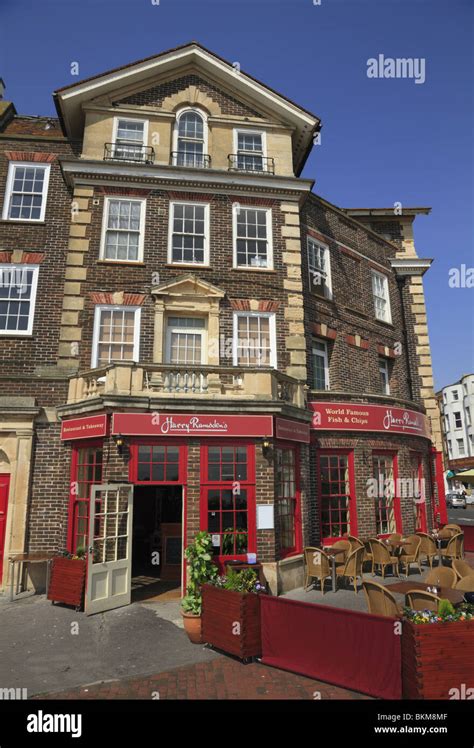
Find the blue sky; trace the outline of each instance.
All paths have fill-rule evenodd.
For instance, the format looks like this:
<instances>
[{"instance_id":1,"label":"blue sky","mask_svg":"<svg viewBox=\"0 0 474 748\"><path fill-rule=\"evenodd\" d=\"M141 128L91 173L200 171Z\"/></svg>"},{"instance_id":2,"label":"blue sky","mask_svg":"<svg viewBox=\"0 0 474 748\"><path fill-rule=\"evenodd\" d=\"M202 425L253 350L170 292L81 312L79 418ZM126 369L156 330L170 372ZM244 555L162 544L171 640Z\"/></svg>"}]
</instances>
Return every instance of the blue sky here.
<instances>
[{"instance_id":1,"label":"blue sky","mask_svg":"<svg viewBox=\"0 0 474 748\"><path fill-rule=\"evenodd\" d=\"M450 268L474 267L473 233L474 179L473 137L474 129L474 2L468 0L322 0L319 6L308 0L159 0L105 0L0 0L0 73L7 85L7 97L13 100L21 114L53 114L52 90L78 80L70 75L71 61L80 63L80 79L195 39L320 116L323 122L321 145L315 147L302 176L316 178L315 191L340 206L387 207L398 201L407 206L432 206L431 216L419 216L414 224L418 255L435 259L425 281L436 389L456 380L464 373L474 370L473 288L451 288L448 284ZM367 60L381 53L386 57L426 59L426 82L421 85L409 79L368 79Z\"/></svg>"}]
</instances>

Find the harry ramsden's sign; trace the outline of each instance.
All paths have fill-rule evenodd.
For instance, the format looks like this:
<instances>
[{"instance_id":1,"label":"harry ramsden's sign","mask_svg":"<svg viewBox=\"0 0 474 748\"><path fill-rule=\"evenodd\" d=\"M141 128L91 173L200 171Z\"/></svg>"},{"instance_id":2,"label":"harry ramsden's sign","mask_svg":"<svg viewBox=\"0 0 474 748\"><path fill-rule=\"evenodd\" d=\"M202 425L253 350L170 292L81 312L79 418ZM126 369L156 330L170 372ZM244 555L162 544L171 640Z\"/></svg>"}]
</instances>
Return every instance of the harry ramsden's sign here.
<instances>
[{"instance_id":1,"label":"harry ramsden's sign","mask_svg":"<svg viewBox=\"0 0 474 748\"><path fill-rule=\"evenodd\" d=\"M313 411L312 428L320 430L355 430L379 432L408 434L430 438L430 432L429 421L424 414L411 410L386 406L346 403L310 402L309 406Z\"/></svg>"},{"instance_id":2,"label":"harry ramsden's sign","mask_svg":"<svg viewBox=\"0 0 474 748\"><path fill-rule=\"evenodd\" d=\"M72 440L104 437L107 433L107 414L98 415L67 420L62 422L61 427L61 440Z\"/></svg>"},{"instance_id":3,"label":"harry ramsden's sign","mask_svg":"<svg viewBox=\"0 0 474 748\"><path fill-rule=\"evenodd\" d=\"M273 416L223 415L193 414L149 413L117 413L113 415L112 434L137 435L189 436L230 436L234 437L273 436Z\"/></svg>"}]
</instances>

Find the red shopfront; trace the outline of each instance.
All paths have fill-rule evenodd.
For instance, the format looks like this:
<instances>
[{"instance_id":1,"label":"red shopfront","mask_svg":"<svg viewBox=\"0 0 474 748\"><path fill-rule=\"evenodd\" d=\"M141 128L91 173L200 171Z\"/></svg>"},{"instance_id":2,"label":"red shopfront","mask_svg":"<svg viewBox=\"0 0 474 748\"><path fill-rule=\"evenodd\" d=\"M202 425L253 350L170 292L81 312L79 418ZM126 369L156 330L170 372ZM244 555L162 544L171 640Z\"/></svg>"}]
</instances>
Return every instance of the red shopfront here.
<instances>
[{"instance_id":1,"label":"red shopfront","mask_svg":"<svg viewBox=\"0 0 474 748\"><path fill-rule=\"evenodd\" d=\"M316 463L317 502L320 516L322 542L331 543L348 535L367 534L367 512L371 513L371 532L383 537L395 532L403 532L402 499L406 510L408 496L413 505L415 531L426 531L428 525L425 483L432 484L429 422L425 415L416 411L400 408L343 402L311 402L309 406L313 412L312 427L313 441L317 444L312 456ZM405 461L408 453L408 465L404 462L403 475L400 465L400 456L403 452ZM360 532L359 519L361 513L365 520L364 526ZM410 447L411 443L423 446ZM367 503L360 507L362 501Z\"/></svg>"},{"instance_id":2,"label":"red shopfront","mask_svg":"<svg viewBox=\"0 0 474 748\"><path fill-rule=\"evenodd\" d=\"M301 527L299 499L299 442L309 442L309 425L265 415L214 415L154 413L115 413L110 418L105 415L91 417L102 422L102 432L89 418L63 422L63 439L73 441L68 544L71 551L87 544L91 527L98 531L97 521L90 517L92 487L110 482L109 464L122 464L115 445L121 445L123 468L122 476L133 489L133 518L131 526L131 552L135 565L141 554L138 523L149 528L157 519L143 507L166 506L171 513L167 520L173 531L173 561L179 560L179 574L184 584L183 549L198 529L208 530L212 537L216 559L221 565L230 558L246 560L248 553L257 553L257 461L261 472L261 455L265 441L275 439L275 450L281 463L281 496L275 496L275 503L284 519L284 555L296 552L301 547ZM163 547L160 543L160 528L154 525L156 550L163 558ZM91 429L96 429L103 437L90 439ZM96 499L93 510L100 509ZM130 576L136 573L132 566Z\"/></svg>"}]
</instances>

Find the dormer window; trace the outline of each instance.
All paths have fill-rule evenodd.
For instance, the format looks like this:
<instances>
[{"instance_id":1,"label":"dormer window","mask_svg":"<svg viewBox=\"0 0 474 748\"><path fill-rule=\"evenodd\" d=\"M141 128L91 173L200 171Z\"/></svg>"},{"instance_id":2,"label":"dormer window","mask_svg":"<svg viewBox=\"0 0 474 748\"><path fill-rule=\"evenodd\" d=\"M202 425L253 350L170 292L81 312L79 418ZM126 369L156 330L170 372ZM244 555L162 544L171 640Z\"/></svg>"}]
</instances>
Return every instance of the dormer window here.
<instances>
[{"instance_id":1,"label":"dormer window","mask_svg":"<svg viewBox=\"0 0 474 748\"><path fill-rule=\"evenodd\" d=\"M177 116L175 132L175 148L172 154L172 165L196 168L204 168L210 166L210 157L206 154L207 130L206 122L203 115L196 110L186 109Z\"/></svg>"},{"instance_id":2,"label":"dormer window","mask_svg":"<svg viewBox=\"0 0 474 748\"><path fill-rule=\"evenodd\" d=\"M230 170L234 170L252 173L274 173L274 159L266 157L266 136L264 131L253 131L245 129L240 130L236 129L234 132L234 153L229 155L229 166Z\"/></svg>"}]
</instances>

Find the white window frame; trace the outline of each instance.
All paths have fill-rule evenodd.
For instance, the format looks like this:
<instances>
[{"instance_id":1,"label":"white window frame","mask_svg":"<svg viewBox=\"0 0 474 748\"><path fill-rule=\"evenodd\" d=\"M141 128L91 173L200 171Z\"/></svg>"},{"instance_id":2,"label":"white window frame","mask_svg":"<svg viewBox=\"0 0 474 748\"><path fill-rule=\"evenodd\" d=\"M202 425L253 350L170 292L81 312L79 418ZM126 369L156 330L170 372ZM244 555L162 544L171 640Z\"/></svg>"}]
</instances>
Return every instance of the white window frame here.
<instances>
[{"instance_id":1,"label":"white window frame","mask_svg":"<svg viewBox=\"0 0 474 748\"><path fill-rule=\"evenodd\" d=\"M249 311L243 312L237 311L233 313L233 344L232 348L233 356L233 366L244 366L238 362L238 319L241 317L254 317L269 318L270 349L270 363L267 365L272 368L277 368L277 357L276 334L276 313L254 312ZM248 368L254 368L252 365ZM257 365L255 368L259 368Z\"/></svg>"},{"instance_id":2,"label":"white window frame","mask_svg":"<svg viewBox=\"0 0 474 748\"><path fill-rule=\"evenodd\" d=\"M452 395L453 393L453 401L459 401L459 394L457 390L453 390Z\"/></svg>"},{"instance_id":3,"label":"white window frame","mask_svg":"<svg viewBox=\"0 0 474 748\"><path fill-rule=\"evenodd\" d=\"M382 380L383 394L390 395L390 376L389 363L387 359L380 355L378 361L379 373L381 377L385 377Z\"/></svg>"},{"instance_id":4,"label":"white window frame","mask_svg":"<svg viewBox=\"0 0 474 748\"><path fill-rule=\"evenodd\" d=\"M317 239L311 236L307 236L307 252L308 274L310 290L312 292L318 296L331 300L333 298L332 287L331 267L329 246ZM324 287L325 291L324 294L318 293L315 289L323 284L315 284L313 274L321 272L317 268L312 269L312 263L310 260L310 250L311 244L314 244L324 251L324 259L327 268L326 275L326 283Z\"/></svg>"},{"instance_id":5,"label":"white window frame","mask_svg":"<svg viewBox=\"0 0 474 748\"><path fill-rule=\"evenodd\" d=\"M465 456L466 454L465 442L463 438L461 439L457 439L456 438L458 455L461 457Z\"/></svg>"},{"instance_id":6,"label":"white window frame","mask_svg":"<svg viewBox=\"0 0 474 748\"><path fill-rule=\"evenodd\" d=\"M238 128L234 128L233 133L233 152L237 158L239 154L238 145L238 138L239 134L248 135L256 135L261 136L262 148L261 156L262 158L262 171L265 172L265 165L264 161L267 157L267 134L264 130L245 128L240 127ZM242 155L261 155L257 152L248 152L242 151ZM250 173L261 173L257 170L250 170ZM240 171L245 171L239 169L237 164L236 169Z\"/></svg>"},{"instance_id":7,"label":"white window frame","mask_svg":"<svg viewBox=\"0 0 474 748\"><path fill-rule=\"evenodd\" d=\"M207 360L208 346L207 341L208 337L207 330L207 319L198 315L177 315L170 313L165 319L165 363L181 368L192 368L194 365L198 367L207 364ZM195 364L171 363L171 334L175 331L180 332L199 333L201 336L201 361ZM186 319L191 318L201 319L204 323L202 327L198 328L186 327L174 327L169 325L169 320L175 317L181 317Z\"/></svg>"},{"instance_id":8,"label":"white window frame","mask_svg":"<svg viewBox=\"0 0 474 748\"><path fill-rule=\"evenodd\" d=\"M372 294L374 306L374 314L376 320L391 324L392 322L390 299L388 276L385 274L376 270L372 269L371 274ZM377 277L382 280L384 289L384 298L386 302L386 317L382 319L377 315L377 311L375 303L375 298L376 298L374 286L374 278Z\"/></svg>"},{"instance_id":9,"label":"white window frame","mask_svg":"<svg viewBox=\"0 0 474 748\"><path fill-rule=\"evenodd\" d=\"M0 283L2 283L2 275L4 270L10 272L33 270L33 274L30 299L29 298L30 308L28 320L28 326L26 330L0 330L0 336L4 337L5 336L32 336L34 320L35 315L37 290L39 274L39 265L32 265L24 263L26 264L0 264Z\"/></svg>"},{"instance_id":10,"label":"white window frame","mask_svg":"<svg viewBox=\"0 0 474 748\"><path fill-rule=\"evenodd\" d=\"M146 198L138 198L122 195L112 195L105 197L104 202L102 218L102 223L99 260L112 263L119 263L136 264L143 263L144 251L145 217L146 219ZM107 230L113 231L116 229L108 229L107 222L108 224L109 206L111 201L121 201L136 202L141 204L140 213L140 224L137 260L125 259L119 259L107 258L105 253L106 247L105 241Z\"/></svg>"},{"instance_id":11,"label":"white window frame","mask_svg":"<svg viewBox=\"0 0 474 748\"><path fill-rule=\"evenodd\" d=\"M206 113L198 107L193 107L187 106L177 111L173 129L172 146L171 150L175 153L178 153L179 126L179 121L182 116L187 113L190 112L198 114L203 119L203 157L209 155L208 144L208 118ZM173 163L174 166L178 165L176 156L173 156ZM188 167L192 169L197 167Z\"/></svg>"},{"instance_id":12,"label":"white window frame","mask_svg":"<svg viewBox=\"0 0 474 748\"><path fill-rule=\"evenodd\" d=\"M118 305L96 305L94 313L94 321L92 347L91 368L97 368L98 356L98 350L100 323L100 318L102 311L131 311L135 312L134 325L133 359L129 360L125 360L125 363L135 362L139 362L140 340L141 314L142 308L138 306ZM114 361L104 365L120 364L122 361Z\"/></svg>"},{"instance_id":13,"label":"white window frame","mask_svg":"<svg viewBox=\"0 0 474 748\"><path fill-rule=\"evenodd\" d=\"M260 206L240 205L237 207L233 206L232 210L233 218L233 269L240 269L252 271L258 271L263 272L274 269L273 248L273 217L271 208L263 208ZM266 213L267 245L267 265L262 267L247 265L237 265L237 220L239 212L244 210L252 210Z\"/></svg>"},{"instance_id":14,"label":"white window frame","mask_svg":"<svg viewBox=\"0 0 474 748\"><path fill-rule=\"evenodd\" d=\"M119 120L130 122L138 122L144 124L143 131L143 139L142 146L145 147L148 145L148 137L149 121L145 119L118 115L114 117L113 128L112 143L114 151L114 156L117 145L117 141L119 125ZM143 161L147 160L143 151Z\"/></svg>"},{"instance_id":15,"label":"white window frame","mask_svg":"<svg viewBox=\"0 0 474 748\"><path fill-rule=\"evenodd\" d=\"M190 201L174 200L170 202L169 216L168 233L168 245L167 260L168 264L180 266L197 266L201 267L209 266L210 224L210 207L209 203ZM172 251L172 240L174 224L174 210L176 205L193 206L205 207L204 220L205 225L204 246L204 257L203 262L197 262L179 261L173 260Z\"/></svg>"},{"instance_id":16,"label":"white window frame","mask_svg":"<svg viewBox=\"0 0 474 748\"><path fill-rule=\"evenodd\" d=\"M461 411L453 411L453 416L454 430L458 430L462 429L463 426L462 415ZM457 425L457 422L456 415L459 415L459 419L460 425Z\"/></svg>"},{"instance_id":17,"label":"white window frame","mask_svg":"<svg viewBox=\"0 0 474 748\"><path fill-rule=\"evenodd\" d=\"M47 200L50 176L51 164L46 164L42 162L10 161L8 171L3 206L2 219L15 222L34 223L43 222L45 218ZM9 218L9 212L10 202L12 194L14 178L14 174L17 167L32 168L40 168L44 169L44 175L42 199L40 214L39 218Z\"/></svg>"},{"instance_id":18,"label":"white window frame","mask_svg":"<svg viewBox=\"0 0 474 748\"><path fill-rule=\"evenodd\" d=\"M323 359L324 367L324 373L325 385L324 390L326 391L330 389L329 369L329 356L328 345L327 341L319 338L313 337L311 343L311 357L313 358L317 356ZM324 351L317 350L315 347L315 343L318 343L324 345ZM315 386L315 377L314 366L313 369L313 374L312 389L317 389Z\"/></svg>"}]
</instances>

